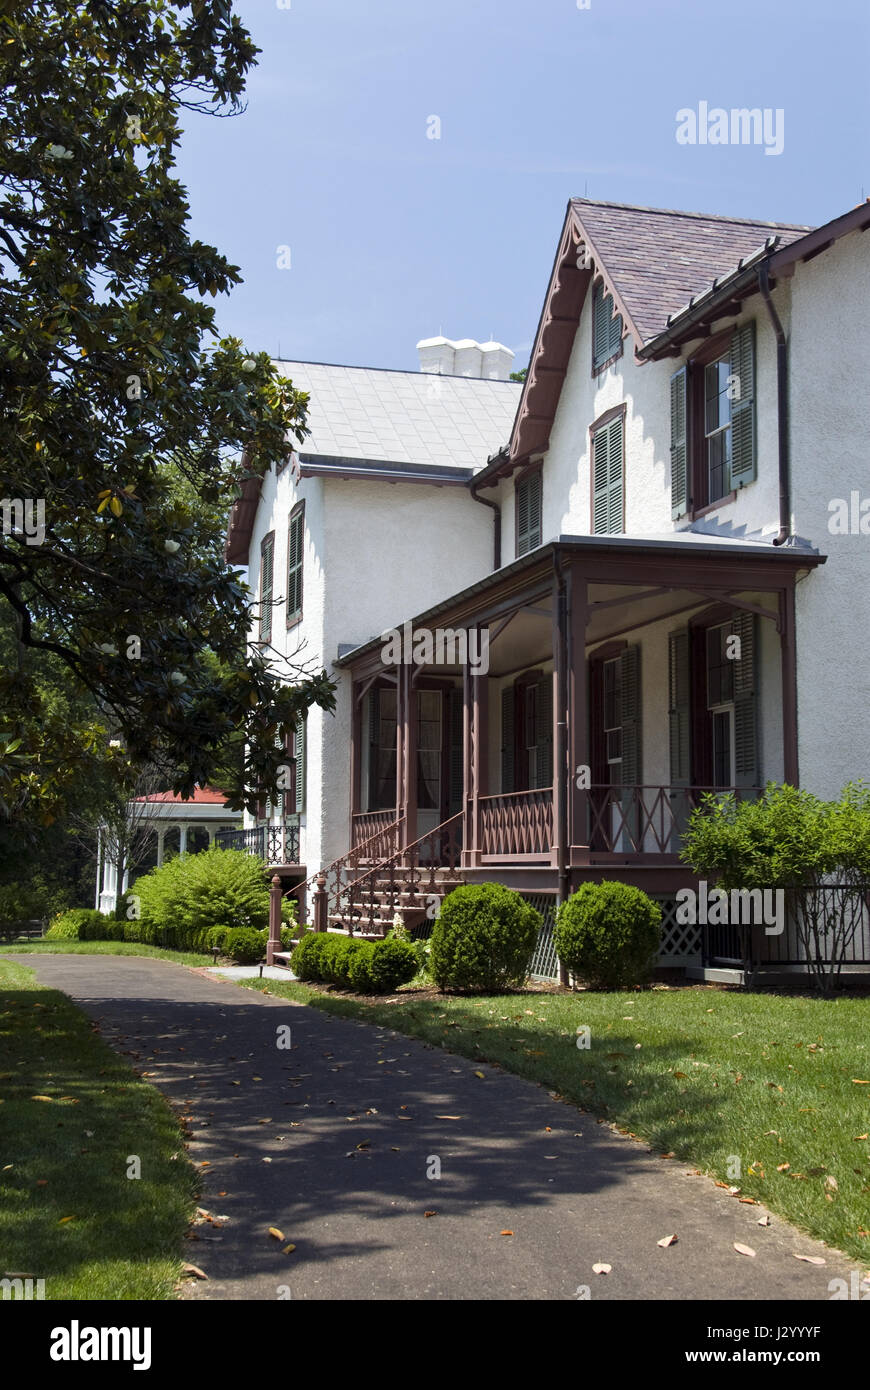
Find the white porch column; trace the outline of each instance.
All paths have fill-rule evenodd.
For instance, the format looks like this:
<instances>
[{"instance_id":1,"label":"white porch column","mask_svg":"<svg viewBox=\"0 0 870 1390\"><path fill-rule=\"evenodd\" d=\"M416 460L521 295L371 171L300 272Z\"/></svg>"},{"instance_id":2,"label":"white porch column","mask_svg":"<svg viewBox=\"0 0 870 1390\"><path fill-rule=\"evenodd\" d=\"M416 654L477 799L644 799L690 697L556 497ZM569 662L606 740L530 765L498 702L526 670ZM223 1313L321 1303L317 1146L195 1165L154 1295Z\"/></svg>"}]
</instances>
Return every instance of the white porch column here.
<instances>
[{"instance_id":1,"label":"white porch column","mask_svg":"<svg viewBox=\"0 0 870 1390\"><path fill-rule=\"evenodd\" d=\"M103 865L102 826L98 827L95 888L95 909L100 910L101 880Z\"/></svg>"},{"instance_id":2,"label":"white porch column","mask_svg":"<svg viewBox=\"0 0 870 1390\"><path fill-rule=\"evenodd\" d=\"M184 823L179 826L179 856L185 856L187 845L187 824Z\"/></svg>"},{"instance_id":3,"label":"white porch column","mask_svg":"<svg viewBox=\"0 0 870 1390\"><path fill-rule=\"evenodd\" d=\"M214 844L216 829L212 824L208 824L206 827L209 839L209 848Z\"/></svg>"}]
</instances>

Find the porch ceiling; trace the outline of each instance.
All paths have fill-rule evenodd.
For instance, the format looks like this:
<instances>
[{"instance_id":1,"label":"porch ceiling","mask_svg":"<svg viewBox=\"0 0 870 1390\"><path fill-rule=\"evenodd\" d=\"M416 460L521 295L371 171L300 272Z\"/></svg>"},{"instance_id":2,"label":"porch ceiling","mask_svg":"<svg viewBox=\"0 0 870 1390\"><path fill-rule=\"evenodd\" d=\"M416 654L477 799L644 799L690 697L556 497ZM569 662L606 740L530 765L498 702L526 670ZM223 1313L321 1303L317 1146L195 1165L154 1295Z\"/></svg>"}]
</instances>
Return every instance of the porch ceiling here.
<instances>
[{"instance_id":1,"label":"porch ceiling","mask_svg":"<svg viewBox=\"0 0 870 1390\"><path fill-rule=\"evenodd\" d=\"M715 602L739 601L765 610L774 621L778 620L778 609L775 595L765 595L749 590L742 591L736 583L723 593L712 590L702 591L685 588L656 592L646 587L620 585L590 584L588 598L587 646L591 647L642 626L646 626L703 608Z\"/></svg>"}]
</instances>

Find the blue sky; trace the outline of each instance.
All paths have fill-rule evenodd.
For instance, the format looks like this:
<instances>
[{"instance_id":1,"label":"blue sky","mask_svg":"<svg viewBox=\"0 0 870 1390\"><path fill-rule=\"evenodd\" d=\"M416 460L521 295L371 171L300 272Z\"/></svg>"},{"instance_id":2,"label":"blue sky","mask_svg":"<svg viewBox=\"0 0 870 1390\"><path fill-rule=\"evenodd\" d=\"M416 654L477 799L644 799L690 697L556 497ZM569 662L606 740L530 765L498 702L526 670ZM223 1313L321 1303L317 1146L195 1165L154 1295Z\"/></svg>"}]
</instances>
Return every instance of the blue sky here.
<instances>
[{"instance_id":1,"label":"blue sky","mask_svg":"<svg viewBox=\"0 0 870 1390\"><path fill-rule=\"evenodd\" d=\"M193 234L215 244L241 269L245 283L217 304L219 327L244 339L246 347L289 358L416 370L416 341L434 334L504 341L526 364L568 197L575 195L655 206L816 224L870 196L868 80L870 8L865 0L727 0L591 0L587 10L568 0L291 0L236 0L235 7L263 52L249 82L246 114L230 120L188 117L178 170L190 194ZM675 112L703 101L714 107L783 108L784 150L768 156L760 146L678 145ZM278 247L290 247L290 269L278 268ZM426 138L432 115L441 121L440 139Z\"/></svg>"}]
</instances>

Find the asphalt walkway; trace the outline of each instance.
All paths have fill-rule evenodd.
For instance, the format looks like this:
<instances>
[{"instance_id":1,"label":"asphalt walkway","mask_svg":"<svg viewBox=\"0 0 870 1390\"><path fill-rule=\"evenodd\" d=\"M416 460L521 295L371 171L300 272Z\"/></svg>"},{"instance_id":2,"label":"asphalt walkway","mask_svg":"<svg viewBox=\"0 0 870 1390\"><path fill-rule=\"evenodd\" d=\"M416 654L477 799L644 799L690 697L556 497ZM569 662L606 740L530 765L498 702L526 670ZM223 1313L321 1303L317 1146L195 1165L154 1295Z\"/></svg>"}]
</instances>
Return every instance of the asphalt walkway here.
<instances>
[{"instance_id":1,"label":"asphalt walkway","mask_svg":"<svg viewBox=\"0 0 870 1390\"><path fill-rule=\"evenodd\" d=\"M404 1037L384 1028L330 1017L321 1011L244 989L225 979L157 959L61 955L15 956L47 986L61 989L99 1023L100 1032L188 1118L190 1156L203 1172L202 1206L225 1223L201 1222L185 1245L187 1258L209 1277L185 1283L183 1298L291 1299L830 1299L829 1280L850 1275L850 1262L772 1216L769 1228L757 1225L764 1209L746 1205L678 1162L663 1159L529 1082ZM797 1260L795 1254L823 1257L824 1267ZM754 1258L734 1251L735 1241L756 1250ZM665 1249L657 1242L674 1233L679 1240Z\"/></svg>"}]
</instances>

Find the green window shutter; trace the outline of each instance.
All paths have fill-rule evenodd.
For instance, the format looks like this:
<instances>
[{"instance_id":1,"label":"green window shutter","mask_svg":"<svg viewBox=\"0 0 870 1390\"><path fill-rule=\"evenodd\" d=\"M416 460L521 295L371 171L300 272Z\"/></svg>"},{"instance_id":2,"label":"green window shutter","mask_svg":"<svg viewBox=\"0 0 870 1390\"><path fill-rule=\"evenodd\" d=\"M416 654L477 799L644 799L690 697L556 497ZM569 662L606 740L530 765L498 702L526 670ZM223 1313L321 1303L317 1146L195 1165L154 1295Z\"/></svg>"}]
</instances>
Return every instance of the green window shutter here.
<instances>
[{"instance_id":1,"label":"green window shutter","mask_svg":"<svg viewBox=\"0 0 870 1390\"><path fill-rule=\"evenodd\" d=\"M464 768L463 729L463 689L454 685L448 692L448 728L449 734L448 757L448 816L453 816L462 809Z\"/></svg>"},{"instance_id":2,"label":"green window shutter","mask_svg":"<svg viewBox=\"0 0 870 1390\"><path fill-rule=\"evenodd\" d=\"M689 635L687 629L669 634L669 732L670 754L670 783L674 786L688 786L691 781L690 754L690 670Z\"/></svg>"},{"instance_id":3,"label":"green window shutter","mask_svg":"<svg viewBox=\"0 0 870 1390\"><path fill-rule=\"evenodd\" d=\"M260 581L260 606L259 637L260 641L269 641L271 637L274 551L274 536L269 536L264 541L261 548Z\"/></svg>"},{"instance_id":4,"label":"green window shutter","mask_svg":"<svg viewBox=\"0 0 870 1390\"><path fill-rule=\"evenodd\" d=\"M288 535L287 615L288 625L297 620L302 614L303 584L304 526L304 504L300 504L291 514Z\"/></svg>"},{"instance_id":5,"label":"green window shutter","mask_svg":"<svg viewBox=\"0 0 870 1390\"><path fill-rule=\"evenodd\" d=\"M540 546L542 538L542 474L540 469L518 482L515 491L515 503L517 510L517 555L522 555Z\"/></svg>"},{"instance_id":6,"label":"green window shutter","mask_svg":"<svg viewBox=\"0 0 870 1390\"><path fill-rule=\"evenodd\" d=\"M501 791L504 793L513 791L515 778L514 766L515 756L515 691L513 685L502 689L501 702Z\"/></svg>"},{"instance_id":7,"label":"green window shutter","mask_svg":"<svg viewBox=\"0 0 870 1390\"><path fill-rule=\"evenodd\" d=\"M597 369L619 352L623 331L623 323L621 315L613 315L614 305L612 294L605 293L603 282L599 281L595 288L593 299L593 368Z\"/></svg>"},{"instance_id":8,"label":"green window shutter","mask_svg":"<svg viewBox=\"0 0 870 1390\"><path fill-rule=\"evenodd\" d=\"M592 443L593 495L593 534L620 534L623 530L623 417L619 415L595 433Z\"/></svg>"},{"instance_id":9,"label":"green window shutter","mask_svg":"<svg viewBox=\"0 0 870 1390\"><path fill-rule=\"evenodd\" d=\"M672 375L670 382L671 443L670 448L672 517L676 519L688 512L688 442L687 419L687 385L688 369L684 366Z\"/></svg>"},{"instance_id":10,"label":"green window shutter","mask_svg":"<svg viewBox=\"0 0 870 1390\"><path fill-rule=\"evenodd\" d=\"M757 619L755 614L744 611L736 614L732 622L732 631L740 638L741 654L739 661L735 661L734 680L735 781L737 787L753 787L759 784L757 715L758 703Z\"/></svg>"},{"instance_id":11,"label":"green window shutter","mask_svg":"<svg viewBox=\"0 0 870 1390\"><path fill-rule=\"evenodd\" d=\"M640 784L642 763L641 752L641 703L642 695L640 677L640 646L632 645L624 649L620 656L622 700L622 781L624 785L635 786Z\"/></svg>"},{"instance_id":12,"label":"green window shutter","mask_svg":"<svg viewBox=\"0 0 870 1390\"><path fill-rule=\"evenodd\" d=\"M731 489L738 489L753 481L756 476L755 418L755 371L754 322L749 322L736 329L731 339L730 368L734 398L731 402Z\"/></svg>"},{"instance_id":13,"label":"green window shutter","mask_svg":"<svg viewBox=\"0 0 870 1390\"><path fill-rule=\"evenodd\" d=\"M548 788L553 786L553 685L552 676L547 675L537 683L535 710L535 737L536 743L535 780L537 788Z\"/></svg>"},{"instance_id":14,"label":"green window shutter","mask_svg":"<svg viewBox=\"0 0 870 1390\"><path fill-rule=\"evenodd\" d=\"M299 717L294 735L295 781L295 811L300 814L305 808L306 780L306 744L307 718Z\"/></svg>"}]
</instances>

